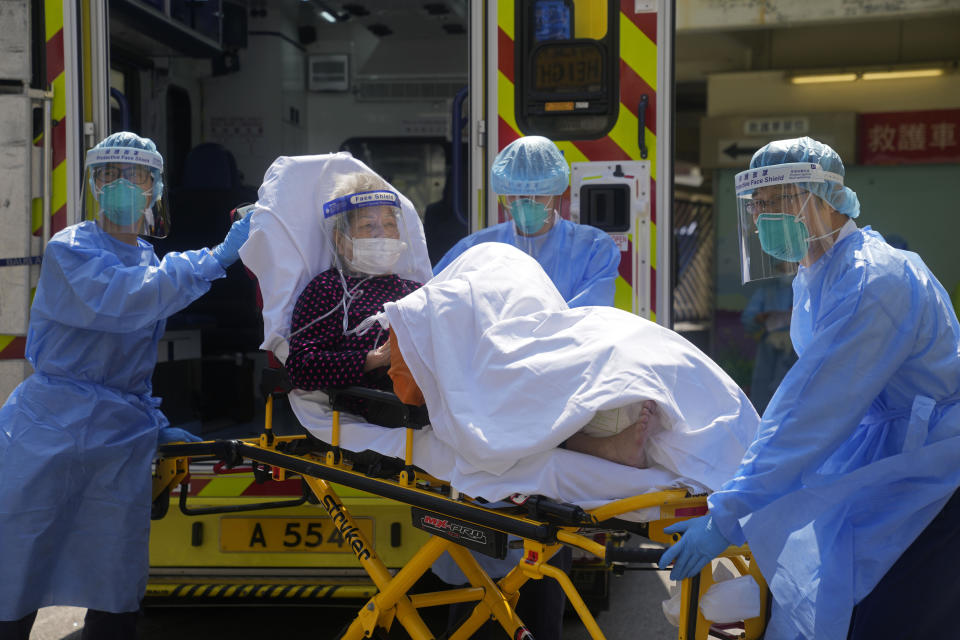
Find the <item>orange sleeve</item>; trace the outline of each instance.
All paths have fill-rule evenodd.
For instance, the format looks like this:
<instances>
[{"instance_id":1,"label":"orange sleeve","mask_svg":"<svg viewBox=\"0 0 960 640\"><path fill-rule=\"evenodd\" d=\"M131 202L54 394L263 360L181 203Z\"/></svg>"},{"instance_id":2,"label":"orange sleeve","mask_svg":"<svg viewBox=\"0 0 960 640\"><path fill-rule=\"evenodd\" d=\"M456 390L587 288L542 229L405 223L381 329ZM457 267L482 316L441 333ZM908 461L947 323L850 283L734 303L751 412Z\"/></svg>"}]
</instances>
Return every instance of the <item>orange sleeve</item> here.
<instances>
[{"instance_id":1,"label":"orange sleeve","mask_svg":"<svg viewBox=\"0 0 960 640\"><path fill-rule=\"evenodd\" d=\"M394 331L391 329L389 333L390 355L390 365L388 372L393 384L394 392L402 402L409 405L418 406L426 405L424 397L407 366L400 351Z\"/></svg>"}]
</instances>

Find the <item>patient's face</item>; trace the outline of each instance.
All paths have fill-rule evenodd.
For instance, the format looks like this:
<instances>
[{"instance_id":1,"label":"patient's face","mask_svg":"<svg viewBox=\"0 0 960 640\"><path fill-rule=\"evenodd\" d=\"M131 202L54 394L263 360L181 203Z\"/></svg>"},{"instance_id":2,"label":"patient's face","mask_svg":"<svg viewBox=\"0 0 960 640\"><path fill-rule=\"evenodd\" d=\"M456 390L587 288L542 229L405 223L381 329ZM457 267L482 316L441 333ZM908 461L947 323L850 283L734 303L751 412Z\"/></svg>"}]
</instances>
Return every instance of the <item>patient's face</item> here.
<instances>
[{"instance_id":1,"label":"patient's face","mask_svg":"<svg viewBox=\"0 0 960 640\"><path fill-rule=\"evenodd\" d=\"M352 239L385 238L400 239L400 231L397 211L394 207L385 206L383 207L367 207L350 213L349 230L350 237L345 236L339 232L336 233L336 248L340 256L349 260L353 260Z\"/></svg>"},{"instance_id":2,"label":"patient's face","mask_svg":"<svg viewBox=\"0 0 960 640\"><path fill-rule=\"evenodd\" d=\"M378 238L382 237L399 239L399 225L395 209L391 207L367 207L357 211L351 222L351 237L356 238Z\"/></svg>"}]
</instances>

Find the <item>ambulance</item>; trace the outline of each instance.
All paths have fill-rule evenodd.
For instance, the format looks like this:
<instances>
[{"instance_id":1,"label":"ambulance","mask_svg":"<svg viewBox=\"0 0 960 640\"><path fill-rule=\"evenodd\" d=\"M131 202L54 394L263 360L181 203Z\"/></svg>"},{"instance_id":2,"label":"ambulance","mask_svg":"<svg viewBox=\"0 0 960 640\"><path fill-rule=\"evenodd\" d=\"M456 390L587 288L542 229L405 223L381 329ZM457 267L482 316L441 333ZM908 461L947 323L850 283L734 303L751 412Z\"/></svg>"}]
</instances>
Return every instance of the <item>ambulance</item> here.
<instances>
[{"instance_id":1,"label":"ambulance","mask_svg":"<svg viewBox=\"0 0 960 640\"><path fill-rule=\"evenodd\" d=\"M571 166L571 180L560 215L608 232L622 252L615 305L669 327L673 322L677 238L671 218L674 199L672 111L674 8L667 0L442 0L435 2L280 0L10 0L0 6L0 123L4 150L0 161L0 393L3 398L32 370L23 355L31 302L46 242L58 230L79 221L84 152L112 131L130 130L154 140L163 155L173 231L156 249L195 248L218 243L231 210L253 202L263 173L276 156L349 151L385 177L418 206L434 261L459 237L507 219L490 190L489 167L497 151L524 134L554 139ZM305 604L369 598L375 592L343 536L296 478L275 479L269 469L196 460L173 495L156 497L146 604ZM259 350L256 286L238 266L236 273L170 322L160 348L154 388L170 421L208 438L254 436L261 427L268 388L262 376L269 356ZM412 526L409 506L339 487L345 504L391 570L400 568L426 536ZM573 573L593 608L605 607L609 573L581 556ZM278 429L300 429L279 395L274 416Z\"/></svg>"}]
</instances>

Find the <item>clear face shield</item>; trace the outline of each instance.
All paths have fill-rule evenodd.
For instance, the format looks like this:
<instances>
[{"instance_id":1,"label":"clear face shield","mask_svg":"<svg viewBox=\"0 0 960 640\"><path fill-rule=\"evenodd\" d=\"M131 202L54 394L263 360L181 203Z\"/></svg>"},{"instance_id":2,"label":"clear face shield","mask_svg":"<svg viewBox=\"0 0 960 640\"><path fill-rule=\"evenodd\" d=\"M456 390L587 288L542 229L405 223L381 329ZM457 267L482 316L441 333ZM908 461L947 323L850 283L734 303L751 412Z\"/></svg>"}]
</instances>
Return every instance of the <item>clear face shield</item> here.
<instances>
[{"instance_id":1,"label":"clear face shield","mask_svg":"<svg viewBox=\"0 0 960 640\"><path fill-rule=\"evenodd\" d=\"M160 154L149 150L129 147L102 147L91 149L87 154L84 180L83 214L84 220L94 220L106 233L131 234L156 238L166 238L170 227L163 195L163 162Z\"/></svg>"},{"instance_id":2,"label":"clear face shield","mask_svg":"<svg viewBox=\"0 0 960 640\"><path fill-rule=\"evenodd\" d=\"M334 266L344 274L355 276L378 276L396 273L395 267L410 246L409 238L400 206L399 196L393 191L378 190L349 194L324 203L324 225L334 258Z\"/></svg>"},{"instance_id":3,"label":"clear face shield","mask_svg":"<svg viewBox=\"0 0 960 640\"><path fill-rule=\"evenodd\" d=\"M543 237L556 223L557 216L556 209L561 196L549 195L499 195L498 200L503 210L513 221L517 247L529 254L534 256L534 250L539 238Z\"/></svg>"},{"instance_id":4,"label":"clear face shield","mask_svg":"<svg viewBox=\"0 0 960 640\"><path fill-rule=\"evenodd\" d=\"M752 281L795 274L800 264L808 265L812 256L820 256L834 244L837 231L830 227L830 206L809 190L814 183L836 182L842 185L843 177L838 174L826 171L814 163L790 163L752 169L738 173L735 178L742 280L744 284Z\"/></svg>"}]
</instances>

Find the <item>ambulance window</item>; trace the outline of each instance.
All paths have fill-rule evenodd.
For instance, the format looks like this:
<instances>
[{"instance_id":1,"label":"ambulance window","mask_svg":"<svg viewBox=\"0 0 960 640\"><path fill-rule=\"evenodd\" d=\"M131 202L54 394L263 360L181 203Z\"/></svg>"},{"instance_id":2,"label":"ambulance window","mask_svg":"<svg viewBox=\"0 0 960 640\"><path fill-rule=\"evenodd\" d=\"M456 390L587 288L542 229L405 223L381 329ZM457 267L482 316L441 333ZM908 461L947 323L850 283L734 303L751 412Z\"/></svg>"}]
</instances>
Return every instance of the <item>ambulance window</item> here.
<instances>
[{"instance_id":1,"label":"ambulance window","mask_svg":"<svg viewBox=\"0 0 960 640\"><path fill-rule=\"evenodd\" d=\"M537 134L556 139L591 139L605 135L615 124L619 109L619 36L617 26L619 3L612 0L522 0L516 3L515 55L514 60L516 121L524 134Z\"/></svg>"},{"instance_id":2,"label":"ambulance window","mask_svg":"<svg viewBox=\"0 0 960 640\"><path fill-rule=\"evenodd\" d=\"M428 205L442 199L446 174L446 147L448 143L441 137L358 137L348 139L341 144L340 150L347 151L370 167L411 200L421 217Z\"/></svg>"}]
</instances>

